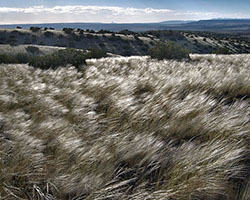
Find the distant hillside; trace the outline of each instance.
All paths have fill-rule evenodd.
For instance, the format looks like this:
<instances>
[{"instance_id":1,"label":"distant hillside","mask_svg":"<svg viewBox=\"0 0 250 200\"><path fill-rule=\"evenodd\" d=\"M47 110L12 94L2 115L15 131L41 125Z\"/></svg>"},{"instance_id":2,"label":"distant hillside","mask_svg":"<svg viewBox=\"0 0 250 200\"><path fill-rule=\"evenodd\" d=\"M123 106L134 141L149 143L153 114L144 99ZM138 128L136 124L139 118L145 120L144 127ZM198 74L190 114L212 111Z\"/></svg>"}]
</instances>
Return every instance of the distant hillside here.
<instances>
[{"instance_id":1,"label":"distant hillside","mask_svg":"<svg viewBox=\"0 0 250 200\"><path fill-rule=\"evenodd\" d=\"M29 29L31 27L39 27L43 28L48 27L53 27L54 29L61 30L66 27L69 28L73 28L78 29L76 28L85 29L89 29L97 31L102 30L116 31L120 31L124 29L127 29L131 31L140 32L150 30L158 30L160 26L168 24L173 24L173 22L169 23L165 22L161 23L129 23L125 24L107 23L61 23L41 24L24 24L0 25L0 28L10 28L12 29L17 27L21 27L25 29Z\"/></svg>"},{"instance_id":2,"label":"distant hillside","mask_svg":"<svg viewBox=\"0 0 250 200\"><path fill-rule=\"evenodd\" d=\"M122 30L127 29L131 31L140 32L151 30L179 30L202 31L207 31L220 32L235 33L242 32L250 34L250 19L210 19L212 20L188 21L165 21L157 23L125 23L121 24L117 23L62 23L40 24L24 24L0 25L0 28L12 28L21 27L25 29L29 29L29 28L34 26L43 28L50 27L55 29L60 30L66 27L71 28L78 29L76 28L85 29L89 29L97 31L102 30L116 31L117 32Z\"/></svg>"},{"instance_id":3,"label":"distant hillside","mask_svg":"<svg viewBox=\"0 0 250 200\"><path fill-rule=\"evenodd\" d=\"M237 33L241 32L242 33L246 33L250 34L250 19L213 19L211 20L204 20L196 21L184 24L176 24L164 26L161 26L160 29L164 29L183 30L202 31L225 32L223 33Z\"/></svg>"},{"instance_id":4,"label":"distant hillside","mask_svg":"<svg viewBox=\"0 0 250 200\"><path fill-rule=\"evenodd\" d=\"M250 53L250 42L248 38L242 36L227 34L223 34L208 32L203 32L181 31L169 30L147 31L138 33L127 30L123 30L119 32L114 32L102 30L100 31L88 30L65 28L62 30L56 30L45 28L34 27L30 29L0 29L0 54L6 53L6 49L9 49L9 52L20 52L21 46L26 44L25 49L29 45L35 45L41 48L44 46L71 48L86 50L92 48L100 49L113 54L126 56L137 55L148 55L148 49L156 45L160 41L164 41L166 42L173 41L187 49L192 53L206 54L215 52L219 48L226 48L231 53Z\"/></svg>"}]
</instances>

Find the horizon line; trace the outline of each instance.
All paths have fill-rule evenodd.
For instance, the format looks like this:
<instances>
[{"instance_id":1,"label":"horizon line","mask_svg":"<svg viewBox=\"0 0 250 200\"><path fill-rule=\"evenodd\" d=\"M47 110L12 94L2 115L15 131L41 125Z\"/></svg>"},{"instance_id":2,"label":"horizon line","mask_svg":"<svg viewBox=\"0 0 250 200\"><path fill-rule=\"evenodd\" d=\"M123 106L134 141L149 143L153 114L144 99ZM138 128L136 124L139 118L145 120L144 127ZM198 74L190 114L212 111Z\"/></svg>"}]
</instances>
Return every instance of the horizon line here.
<instances>
[{"instance_id":1,"label":"horizon line","mask_svg":"<svg viewBox=\"0 0 250 200\"><path fill-rule=\"evenodd\" d=\"M166 22L196 22L200 21L215 20L250 20L250 18L210 18L206 19L190 20L168 20L156 22L126 22L122 23L112 22L78 22L74 21L70 22L47 22L29 23L12 23L0 24L0 26L9 25L32 25L55 24L72 24L70 23L79 24L158 24Z\"/></svg>"}]
</instances>

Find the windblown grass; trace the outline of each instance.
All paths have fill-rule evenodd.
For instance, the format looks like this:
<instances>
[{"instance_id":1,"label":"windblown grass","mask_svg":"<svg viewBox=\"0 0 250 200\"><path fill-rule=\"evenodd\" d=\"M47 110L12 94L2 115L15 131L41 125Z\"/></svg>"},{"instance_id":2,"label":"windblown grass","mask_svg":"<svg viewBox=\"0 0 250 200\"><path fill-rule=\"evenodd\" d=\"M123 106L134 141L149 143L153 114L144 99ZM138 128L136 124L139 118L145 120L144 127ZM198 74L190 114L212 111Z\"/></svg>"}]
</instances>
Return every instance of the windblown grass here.
<instances>
[{"instance_id":1,"label":"windblown grass","mask_svg":"<svg viewBox=\"0 0 250 200\"><path fill-rule=\"evenodd\" d=\"M72 67L62 68L55 70L45 70L35 69L26 65L0 65L0 199L96 199L101 200L114 199L132 199L136 200L149 199L169 199L176 200L195 199L214 200L218 199L237 200L249 200L249 156L250 136L249 132L250 110L250 55L208 56L192 55L193 62L161 61L152 60L147 57L109 58L88 60L87 65L81 73Z\"/></svg>"}]
</instances>

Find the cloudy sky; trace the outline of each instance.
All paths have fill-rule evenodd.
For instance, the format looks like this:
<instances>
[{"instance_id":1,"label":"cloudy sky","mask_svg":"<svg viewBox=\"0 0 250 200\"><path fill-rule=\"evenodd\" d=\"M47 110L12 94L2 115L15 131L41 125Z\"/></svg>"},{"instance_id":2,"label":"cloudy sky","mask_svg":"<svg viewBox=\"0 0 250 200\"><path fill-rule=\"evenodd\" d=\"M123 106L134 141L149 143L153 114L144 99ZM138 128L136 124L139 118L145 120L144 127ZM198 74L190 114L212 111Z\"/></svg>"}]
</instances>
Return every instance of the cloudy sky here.
<instances>
[{"instance_id":1,"label":"cloudy sky","mask_svg":"<svg viewBox=\"0 0 250 200\"><path fill-rule=\"evenodd\" d=\"M100 22L109 23L113 22L117 23L152 22L157 22L171 20L193 20L217 18L250 18L250 0L0 0L0 24L11 24L34 23L76 22Z\"/></svg>"}]
</instances>

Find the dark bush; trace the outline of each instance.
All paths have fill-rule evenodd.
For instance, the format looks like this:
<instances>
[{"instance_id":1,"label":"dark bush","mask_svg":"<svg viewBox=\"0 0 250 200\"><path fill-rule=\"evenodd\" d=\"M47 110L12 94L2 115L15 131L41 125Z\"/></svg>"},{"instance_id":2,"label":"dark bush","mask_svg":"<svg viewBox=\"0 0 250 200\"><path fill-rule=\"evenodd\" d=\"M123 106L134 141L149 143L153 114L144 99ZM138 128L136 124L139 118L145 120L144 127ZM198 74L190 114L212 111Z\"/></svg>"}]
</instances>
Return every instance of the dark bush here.
<instances>
[{"instance_id":1,"label":"dark bush","mask_svg":"<svg viewBox=\"0 0 250 200\"><path fill-rule=\"evenodd\" d=\"M105 44L103 43L99 43L99 46L103 48L104 46L105 48Z\"/></svg>"},{"instance_id":2,"label":"dark bush","mask_svg":"<svg viewBox=\"0 0 250 200\"><path fill-rule=\"evenodd\" d=\"M27 48L26 46L26 51L33 54L37 54L41 52L40 51L38 47L34 46L28 46Z\"/></svg>"},{"instance_id":3,"label":"dark bush","mask_svg":"<svg viewBox=\"0 0 250 200\"><path fill-rule=\"evenodd\" d=\"M71 34L73 31L73 29L71 28L63 28L63 31L67 34Z\"/></svg>"},{"instance_id":4,"label":"dark bush","mask_svg":"<svg viewBox=\"0 0 250 200\"><path fill-rule=\"evenodd\" d=\"M77 35L74 33L73 32L72 36L75 41L81 41L81 38Z\"/></svg>"},{"instance_id":5,"label":"dark bush","mask_svg":"<svg viewBox=\"0 0 250 200\"><path fill-rule=\"evenodd\" d=\"M29 63L31 65L35 67L43 69L47 69L51 68L54 69L60 66L65 66L68 64L70 64L78 68L81 65L85 64L86 56L82 51L74 49L62 49L64 50L59 50L56 52L50 55L40 56L36 56L32 58L31 59Z\"/></svg>"},{"instance_id":6,"label":"dark bush","mask_svg":"<svg viewBox=\"0 0 250 200\"><path fill-rule=\"evenodd\" d=\"M216 49L213 53L218 54L224 54L222 55L230 54L230 52L228 48L224 47L220 47Z\"/></svg>"},{"instance_id":7,"label":"dark bush","mask_svg":"<svg viewBox=\"0 0 250 200\"><path fill-rule=\"evenodd\" d=\"M14 57L10 55L6 54L0 54L0 64L9 64L18 63L17 59Z\"/></svg>"},{"instance_id":8,"label":"dark bush","mask_svg":"<svg viewBox=\"0 0 250 200\"><path fill-rule=\"evenodd\" d=\"M37 32L42 28L38 27L30 27L30 30L33 32Z\"/></svg>"},{"instance_id":9,"label":"dark bush","mask_svg":"<svg viewBox=\"0 0 250 200\"><path fill-rule=\"evenodd\" d=\"M175 59L179 60L184 59L190 59L188 50L187 50L183 48L177 44L173 42L163 43L165 42L158 42L154 47L149 49L148 52L148 54L152 57L150 58L155 58L160 60L165 59Z\"/></svg>"},{"instance_id":10,"label":"dark bush","mask_svg":"<svg viewBox=\"0 0 250 200\"><path fill-rule=\"evenodd\" d=\"M59 39L63 39L64 37L64 35L60 34L58 37Z\"/></svg>"},{"instance_id":11,"label":"dark bush","mask_svg":"<svg viewBox=\"0 0 250 200\"><path fill-rule=\"evenodd\" d=\"M23 53L18 53L15 57L15 58L17 61L17 63L24 64L24 63L28 63L30 59L31 58L27 55L29 54Z\"/></svg>"},{"instance_id":12,"label":"dark bush","mask_svg":"<svg viewBox=\"0 0 250 200\"><path fill-rule=\"evenodd\" d=\"M52 32L48 31L47 31L45 32L44 33L45 37L50 37L54 35Z\"/></svg>"},{"instance_id":13,"label":"dark bush","mask_svg":"<svg viewBox=\"0 0 250 200\"><path fill-rule=\"evenodd\" d=\"M89 50L86 56L87 59L94 58L99 59L97 58L107 57L107 55L106 51L105 51L101 49L96 48L93 48L89 49Z\"/></svg>"}]
</instances>

